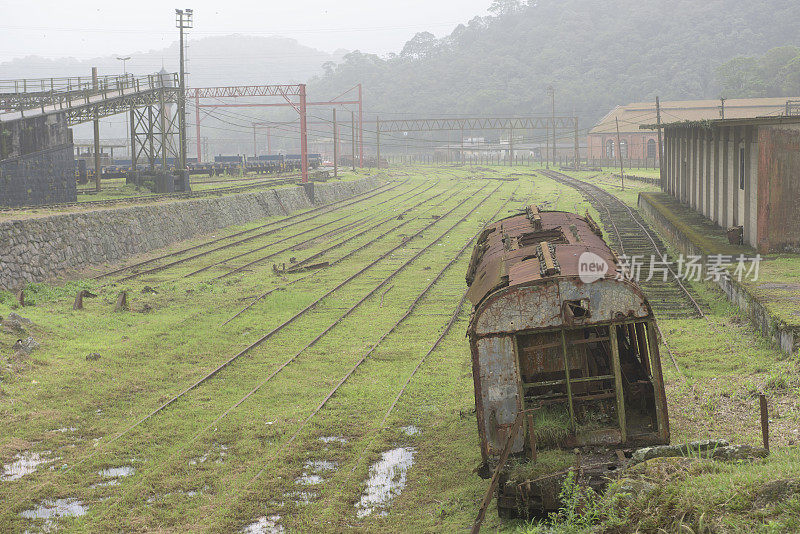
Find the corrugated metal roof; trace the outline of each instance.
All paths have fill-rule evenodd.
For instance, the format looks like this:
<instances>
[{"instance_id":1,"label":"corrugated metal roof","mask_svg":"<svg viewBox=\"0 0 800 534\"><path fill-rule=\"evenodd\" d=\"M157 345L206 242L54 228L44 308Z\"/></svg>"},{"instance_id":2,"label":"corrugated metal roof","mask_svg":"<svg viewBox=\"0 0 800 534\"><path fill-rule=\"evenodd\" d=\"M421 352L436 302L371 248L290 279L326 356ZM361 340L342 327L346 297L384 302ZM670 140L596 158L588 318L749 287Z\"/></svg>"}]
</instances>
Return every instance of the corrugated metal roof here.
<instances>
[{"instance_id":1,"label":"corrugated metal roof","mask_svg":"<svg viewBox=\"0 0 800 534\"><path fill-rule=\"evenodd\" d=\"M640 102L616 107L604 117L590 130L588 134L599 134L616 133L616 119L619 118L620 133L640 133L640 125L656 124L657 120L655 102ZM720 118L720 100L688 100L684 101L661 101L662 124L689 121L711 120ZM768 98L725 99L725 119L752 118L766 116L780 116L785 112L787 100L796 100L800 97L778 97Z\"/></svg>"},{"instance_id":2,"label":"corrugated metal roof","mask_svg":"<svg viewBox=\"0 0 800 534\"><path fill-rule=\"evenodd\" d=\"M513 216L493 223L485 228L475 246L466 277L469 286L468 297L475 306L488 294L501 287L517 285L538 280L554 280L560 277L577 277L580 254L588 251L596 254L605 260L610 267L606 277L615 276L619 261L602 238L594 222L569 212L553 211L540 212L535 206L530 206L525 215Z\"/></svg>"}]
</instances>

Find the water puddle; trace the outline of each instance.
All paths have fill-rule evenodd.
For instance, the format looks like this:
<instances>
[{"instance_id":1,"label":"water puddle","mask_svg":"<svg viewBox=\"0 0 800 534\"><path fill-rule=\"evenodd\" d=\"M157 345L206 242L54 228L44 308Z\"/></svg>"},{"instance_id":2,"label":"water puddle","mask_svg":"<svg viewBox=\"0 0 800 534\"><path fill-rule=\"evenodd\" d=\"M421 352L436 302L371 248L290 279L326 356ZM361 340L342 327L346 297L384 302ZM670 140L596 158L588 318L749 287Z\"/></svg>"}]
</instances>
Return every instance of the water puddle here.
<instances>
[{"instance_id":1,"label":"water puddle","mask_svg":"<svg viewBox=\"0 0 800 534\"><path fill-rule=\"evenodd\" d=\"M13 481L21 478L26 475L33 473L38 465L45 463L47 460L42 457L39 453L29 453L25 453L17 454L13 459L14 461L10 464L3 466L3 472L0 476L0 480L7 481Z\"/></svg>"},{"instance_id":2,"label":"water puddle","mask_svg":"<svg viewBox=\"0 0 800 534\"><path fill-rule=\"evenodd\" d=\"M280 523L281 516L276 514L268 517L267 516L263 516L253 523L246 526L241 532L245 534L281 534L285 532L284 528Z\"/></svg>"},{"instance_id":3,"label":"water puddle","mask_svg":"<svg viewBox=\"0 0 800 534\"><path fill-rule=\"evenodd\" d=\"M208 458L209 454L207 451L206 453L199 457L191 460L189 461L189 465L196 465L200 463L204 463Z\"/></svg>"},{"instance_id":4,"label":"water puddle","mask_svg":"<svg viewBox=\"0 0 800 534\"><path fill-rule=\"evenodd\" d=\"M320 474L326 472L335 470L338 466L337 462L326 460L310 460L305 462L303 474L294 480L296 484L307 485L315 485L320 484L324 481L324 477Z\"/></svg>"},{"instance_id":5,"label":"water puddle","mask_svg":"<svg viewBox=\"0 0 800 534\"><path fill-rule=\"evenodd\" d=\"M90 488L95 489L95 488L106 487L114 486L118 485L120 481L117 479L113 479L108 481L96 483L91 485Z\"/></svg>"},{"instance_id":6,"label":"water puddle","mask_svg":"<svg viewBox=\"0 0 800 534\"><path fill-rule=\"evenodd\" d=\"M337 462L326 460L311 460L304 463L304 468L308 471L312 471L317 473L322 472L335 470L338 466Z\"/></svg>"},{"instance_id":7,"label":"water puddle","mask_svg":"<svg viewBox=\"0 0 800 534\"><path fill-rule=\"evenodd\" d=\"M326 436L324 437L320 437L319 440L320 441L326 444L331 443L341 443L343 444L348 442L349 441L345 438L340 436Z\"/></svg>"},{"instance_id":8,"label":"water puddle","mask_svg":"<svg viewBox=\"0 0 800 534\"><path fill-rule=\"evenodd\" d=\"M408 469L412 466L415 449L406 447L393 449L383 453L381 459L370 467L365 493L361 497L360 501L356 504L357 516L363 518L376 512L380 515L386 515L386 508L392 499L401 493L406 483Z\"/></svg>"},{"instance_id":9,"label":"water puddle","mask_svg":"<svg viewBox=\"0 0 800 534\"><path fill-rule=\"evenodd\" d=\"M320 495L314 491L305 491L295 491L284 493L284 497L293 501L298 504L307 505L316 499Z\"/></svg>"},{"instance_id":10,"label":"water puddle","mask_svg":"<svg viewBox=\"0 0 800 534\"><path fill-rule=\"evenodd\" d=\"M401 429L400 429L405 435L410 436L414 436L420 434L421 434L421 430L417 427L413 425L408 425L410 426L401 427Z\"/></svg>"},{"instance_id":11,"label":"water puddle","mask_svg":"<svg viewBox=\"0 0 800 534\"><path fill-rule=\"evenodd\" d=\"M112 468L101 470L99 473L102 477L107 478L117 478L130 476L135 474L135 468L128 466L121 466L123 467Z\"/></svg>"},{"instance_id":12,"label":"water puddle","mask_svg":"<svg viewBox=\"0 0 800 534\"><path fill-rule=\"evenodd\" d=\"M82 502L74 498L67 499L47 500L43 502L35 508L30 510L26 510L20 513L21 517L31 520L35 520L44 519L42 531L47 532L56 530L56 521L61 518L66 517L78 517L84 515L87 511Z\"/></svg>"},{"instance_id":13,"label":"water puddle","mask_svg":"<svg viewBox=\"0 0 800 534\"><path fill-rule=\"evenodd\" d=\"M77 428L75 427L64 427L62 428L54 429L53 432L65 433L69 432L73 432L77 430Z\"/></svg>"},{"instance_id":14,"label":"water puddle","mask_svg":"<svg viewBox=\"0 0 800 534\"><path fill-rule=\"evenodd\" d=\"M324 479L320 475L312 474L305 474L305 473L299 477L295 479L295 483L305 485L316 485L322 483Z\"/></svg>"}]
</instances>

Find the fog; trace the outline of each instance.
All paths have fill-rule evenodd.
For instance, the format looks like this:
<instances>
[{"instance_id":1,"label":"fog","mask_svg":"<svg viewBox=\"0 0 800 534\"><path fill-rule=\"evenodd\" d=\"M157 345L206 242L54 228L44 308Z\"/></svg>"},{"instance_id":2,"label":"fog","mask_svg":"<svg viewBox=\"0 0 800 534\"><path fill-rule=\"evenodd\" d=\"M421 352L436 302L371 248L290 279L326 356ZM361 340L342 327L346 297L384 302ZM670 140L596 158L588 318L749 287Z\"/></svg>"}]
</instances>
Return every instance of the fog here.
<instances>
[{"instance_id":1,"label":"fog","mask_svg":"<svg viewBox=\"0 0 800 534\"><path fill-rule=\"evenodd\" d=\"M58 2L50 0L32 3L19 0L5 0L3 4L0 25L0 62L33 55L50 58L69 57L88 59L100 56L127 54L165 48L177 39L173 8L192 8L195 12L195 28L191 36L200 37L234 34L293 37L306 46L329 52L339 49L359 50L383 54L400 50L405 42L418 31L429 31L439 36L449 33L458 24L485 13L490 0L442 0L435 2L420 0L366 2L358 0L302 0L290 2L242 2L224 3L205 0L189 2L185 5L174 5L152 0L137 2Z\"/></svg>"}]
</instances>

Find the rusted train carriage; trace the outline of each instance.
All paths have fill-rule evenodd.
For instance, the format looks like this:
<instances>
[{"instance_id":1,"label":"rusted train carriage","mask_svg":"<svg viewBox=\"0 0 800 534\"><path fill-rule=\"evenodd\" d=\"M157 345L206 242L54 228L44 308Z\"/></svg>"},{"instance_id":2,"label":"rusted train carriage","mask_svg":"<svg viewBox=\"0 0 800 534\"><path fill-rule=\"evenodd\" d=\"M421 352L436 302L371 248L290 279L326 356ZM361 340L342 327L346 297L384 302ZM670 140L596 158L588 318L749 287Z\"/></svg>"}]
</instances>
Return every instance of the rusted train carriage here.
<instances>
[{"instance_id":1,"label":"rusted train carriage","mask_svg":"<svg viewBox=\"0 0 800 534\"><path fill-rule=\"evenodd\" d=\"M495 465L519 416L521 420L510 451L513 456L535 460L537 452L537 423L544 414L560 411L566 426L564 437L555 447L566 448L599 446L606 449L669 443L669 427L654 316L647 300L637 284L618 275L621 269L618 258L602 239L602 232L588 214L584 218L568 212L541 211L533 205L523 214L498 221L485 228L476 243L467 273L468 297L474 307L469 326L477 418L483 459L488 467ZM498 506L504 507L503 488L500 484ZM545 510L550 507L540 494L538 506Z\"/></svg>"}]
</instances>

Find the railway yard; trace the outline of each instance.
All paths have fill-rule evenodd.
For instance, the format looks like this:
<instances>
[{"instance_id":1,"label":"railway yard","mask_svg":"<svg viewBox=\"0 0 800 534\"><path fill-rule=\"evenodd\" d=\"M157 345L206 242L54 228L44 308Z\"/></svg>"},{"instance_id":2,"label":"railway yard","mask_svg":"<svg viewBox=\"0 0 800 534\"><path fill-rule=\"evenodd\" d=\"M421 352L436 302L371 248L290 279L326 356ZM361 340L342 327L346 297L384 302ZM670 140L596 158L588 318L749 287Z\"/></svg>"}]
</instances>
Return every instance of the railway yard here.
<instances>
[{"instance_id":1,"label":"railway yard","mask_svg":"<svg viewBox=\"0 0 800 534\"><path fill-rule=\"evenodd\" d=\"M0 343L5 357L0 376L0 464L0 532L60 528L68 531L119 532L455 532L471 528L488 483L474 473L480 464L470 348L465 333L471 316L464 278L476 238L487 223L536 207L590 215L616 254L657 256L673 250L637 208L637 194L660 189L643 181L627 181L623 191L610 172L559 171L533 166L429 165L372 170L377 186L362 194L196 236L116 263L98 264L24 289L24 307L12 292L0 292ZM749 462L725 463L697 458L695 464L667 464L639 474L659 491L628 490L627 505L605 503L598 516L606 531L676 531L699 520L713 531L750 530L753 521L776 525L775 533L799 526L797 498L770 500L761 482L800 477L797 448L800 417L796 360L780 351L709 283L681 281L674 272L641 284L657 319L672 443L724 439L733 444L760 445L759 393L765 393L770 406L770 457ZM220 183L205 183L182 195L229 195L283 184L292 177L241 177ZM81 199L69 210L114 209L117 203L180 201L169 196L144 199L120 187L120 196ZM492 503L483 524L484 531L534 532L539 527L523 520L500 520ZM27 354L9 349L29 335L38 346ZM26 216L22 209L0 214L4 218ZM363 171L344 179L363 179Z\"/></svg>"}]
</instances>

